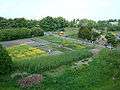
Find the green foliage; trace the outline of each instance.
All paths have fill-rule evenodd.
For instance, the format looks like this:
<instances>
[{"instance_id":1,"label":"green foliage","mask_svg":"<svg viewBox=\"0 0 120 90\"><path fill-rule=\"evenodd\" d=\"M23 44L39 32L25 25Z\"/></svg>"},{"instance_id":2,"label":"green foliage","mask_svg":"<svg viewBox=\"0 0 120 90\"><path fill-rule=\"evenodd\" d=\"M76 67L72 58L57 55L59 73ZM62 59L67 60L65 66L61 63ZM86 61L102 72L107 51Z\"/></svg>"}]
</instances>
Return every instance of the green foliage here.
<instances>
[{"instance_id":1,"label":"green foliage","mask_svg":"<svg viewBox=\"0 0 120 90\"><path fill-rule=\"evenodd\" d=\"M117 41L115 36L111 33L107 33L107 35L105 36L107 40L108 44L112 44L114 47L118 45L119 41Z\"/></svg>"},{"instance_id":2,"label":"green foliage","mask_svg":"<svg viewBox=\"0 0 120 90\"><path fill-rule=\"evenodd\" d=\"M120 30L119 21L119 20L114 19L116 20L111 19L109 20L101 20L103 21L100 20L97 22L96 29L101 30L115 31L119 31Z\"/></svg>"},{"instance_id":3,"label":"green foliage","mask_svg":"<svg viewBox=\"0 0 120 90\"><path fill-rule=\"evenodd\" d=\"M81 19L79 22L79 26L81 27L84 26L88 28L89 29L95 28L96 24L96 22L92 20L85 19Z\"/></svg>"},{"instance_id":4,"label":"green foliage","mask_svg":"<svg viewBox=\"0 0 120 90\"><path fill-rule=\"evenodd\" d=\"M18 59L25 58L29 58L39 56L44 56L48 54L44 51L40 49L33 47L30 46L26 44L21 44L19 45L18 45L7 48L7 50L9 54L12 58L13 59Z\"/></svg>"},{"instance_id":5,"label":"green foliage","mask_svg":"<svg viewBox=\"0 0 120 90\"><path fill-rule=\"evenodd\" d=\"M31 35L35 37L38 36L43 36L44 34L43 30L40 28L32 28L30 32L31 32Z\"/></svg>"},{"instance_id":6,"label":"green foliage","mask_svg":"<svg viewBox=\"0 0 120 90\"><path fill-rule=\"evenodd\" d=\"M89 62L89 66L82 65L77 67L78 68L73 68L69 67L65 68L65 69L62 73L61 71L61 75L57 75L55 76L48 73L47 72L46 77L43 84L44 84L43 87L45 90L49 89L47 88L54 90L87 90L120 90L116 88L120 88L120 70L119 72L120 66L120 50L116 50L110 51L106 49L105 49L100 52L100 53L97 57L93 58L93 60L90 64ZM113 79L114 76L114 81ZM57 73L56 71L55 73Z\"/></svg>"},{"instance_id":7,"label":"green foliage","mask_svg":"<svg viewBox=\"0 0 120 90\"><path fill-rule=\"evenodd\" d=\"M33 36L43 36L44 34L44 32L40 29L27 29L24 28L20 29L6 29L0 30L0 41L11 40L20 39L25 38L29 38Z\"/></svg>"},{"instance_id":8,"label":"green foliage","mask_svg":"<svg viewBox=\"0 0 120 90\"><path fill-rule=\"evenodd\" d=\"M89 51L85 49L80 49L82 50L69 52L59 55L49 56L42 57L38 57L29 59L19 60L14 60L14 63L15 61L17 67L22 71L26 71L32 73L39 73L53 69L59 67L59 66L68 64L74 61L78 61L84 58L90 57L92 55Z\"/></svg>"},{"instance_id":9,"label":"green foliage","mask_svg":"<svg viewBox=\"0 0 120 90\"><path fill-rule=\"evenodd\" d=\"M6 74L10 73L13 69L12 66L13 68L13 64L11 58L8 54L8 53L4 47L3 48L1 44L0 46L0 74Z\"/></svg>"},{"instance_id":10,"label":"green foliage","mask_svg":"<svg viewBox=\"0 0 120 90\"><path fill-rule=\"evenodd\" d=\"M51 31L58 30L62 28L69 27L78 27L85 26L90 29L95 28L99 30L106 30L106 29L110 31L119 31L120 29L120 20L113 19L107 20L102 20L102 21L100 20L97 22L93 20L85 19L74 19L70 21L65 20L65 18L61 17L57 17L55 18L48 16L46 17L41 20L28 20L24 18L17 18L11 19L7 19L3 17L0 17L0 29L18 28L27 28L32 29L30 28L39 27L40 29L40 25L42 29L46 31Z\"/></svg>"},{"instance_id":11,"label":"green foliage","mask_svg":"<svg viewBox=\"0 0 120 90\"><path fill-rule=\"evenodd\" d=\"M55 30L54 26L55 27L54 21L55 22L53 18L49 16L48 16L44 18L40 21L40 26L43 30L48 31L54 31Z\"/></svg>"},{"instance_id":12,"label":"green foliage","mask_svg":"<svg viewBox=\"0 0 120 90\"><path fill-rule=\"evenodd\" d=\"M65 18L61 17L56 17L58 18L54 18L56 26L56 27L57 30L62 29L60 30L64 31L64 28L68 26L68 22Z\"/></svg>"},{"instance_id":13,"label":"green foliage","mask_svg":"<svg viewBox=\"0 0 120 90\"><path fill-rule=\"evenodd\" d=\"M34 20L28 20L24 18L20 18L8 19L1 17L0 18L0 29L4 29L17 28L29 28L30 29L36 27L39 23L38 22L40 21Z\"/></svg>"},{"instance_id":14,"label":"green foliage","mask_svg":"<svg viewBox=\"0 0 120 90\"><path fill-rule=\"evenodd\" d=\"M39 38L42 39L49 41L53 43L55 43L63 46L66 47L76 50L78 50L82 48L86 48L86 46L84 45L82 45L78 43L73 40L61 38L62 37L57 37L53 35L48 35L50 36L45 36L37 38L35 38L39 40ZM62 49L63 49L63 48L62 47Z\"/></svg>"},{"instance_id":15,"label":"green foliage","mask_svg":"<svg viewBox=\"0 0 120 90\"><path fill-rule=\"evenodd\" d=\"M81 27L79 31L78 36L80 38L90 40L94 40L92 41L96 40L97 36L98 38L100 34L92 30L87 28L88 27Z\"/></svg>"},{"instance_id":16,"label":"green foliage","mask_svg":"<svg viewBox=\"0 0 120 90\"><path fill-rule=\"evenodd\" d=\"M48 16L46 17L41 20L40 21L40 26L43 30L48 31L55 31L63 28L67 26L67 22L64 18L60 17L55 18Z\"/></svg>"},{"instance_id":17,"label":"green foliage","mask_svg":"<svg viewBox=\"0 0 120 90\"><path fill-rule=\"evenodd\" d=\"M76 28L80 27L85 26L90 29L95 28L97 24L95 21L87 19L80 19L82 20L78 19L74 19L69 22L69 27L76 27Z\"/></svg>"}]
</instances>

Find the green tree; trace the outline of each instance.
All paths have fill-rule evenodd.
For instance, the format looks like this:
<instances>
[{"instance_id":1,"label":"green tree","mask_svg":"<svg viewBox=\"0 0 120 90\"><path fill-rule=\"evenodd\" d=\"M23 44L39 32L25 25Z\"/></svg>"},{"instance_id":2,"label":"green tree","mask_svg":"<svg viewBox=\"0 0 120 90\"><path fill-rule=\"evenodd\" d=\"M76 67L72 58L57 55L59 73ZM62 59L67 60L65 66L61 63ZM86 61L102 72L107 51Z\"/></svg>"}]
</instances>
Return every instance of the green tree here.
<instances>
[{"instance_id":1,"label":"green tree","mask_svg":"<svg viewBox=\"0 0 120 90\"><path fill-rule=\"evenodd\" d=\"M95 28L96 26L96 22L92 20L85 19L81 19L79 22L79 26L82 27L84 26L88 28L89 29Z\"/></svg>"},{"instance_id":2,"label":"green tree","mask_svg":"<svg viewBox=\"0 0 120 90\"><path fill-rule=\"evenodd\" d=\"M97 37L99 37L100 34L96 32L91 29L88 29L88 28L84 26L85 27L81 27L79 30L78 37L84 39L95 41Z\"/></svg>"},{"instance_id":3,"label":"green tree","mask_svg":"<svg viewBox=\"0 0 120 90\"><path fill-rule=\"evenodd\" d=\"M0 17L0 29L8 28L7 27L7 19L6 19L2 17Z\"/></svg>"},{"instance_id":4,"label":"green tree","mask_svg":"<svg viewBox=\"0 0 120 90\"><path fill-rule=\"evenodd\" d=\"M86 27L81 27L79 31L78 36L79 38L86 39L90 40L91 38L91 30L90 30Z\"/></svg>"},{"instance_id":5,"label":"green tree","mask_svg":"<svg viewBox=\"0 0 120 90\"><path fill-rule=\"evenodd\" d=\"M61 17L56 17L58 18L54 18L55 24L55 28L58 30L64 28L68 26L68 21L64 19L66 18Z\"/></svg>"},{"instance_id":6,"label":"green tree","mask_svg":"<svg viewBox=\"0 0 120 90\"><path fill-rule=\"evenodd\" d=\"M40 21L40 26L43 30L48 31L55 31L65 27L67 27L68 23L63 17L59 17L55 18L48 16L46 17L41 20Z\"/></svg>"},{"instance_id":7,"label":"green tree","mask_svg":"<svg viewBox=\"0 0 120 90\"><path fill-rule=\"evenodd\" d=\"M54 31L56 26L55 27L55 22L53 18L49 16L48 16L44 18L40 21L40 26L43 30L48 31Z\"/></svg>"},{"instance_id":8,"label":"green tree","mask_svg":"<svg viewBox=\"0 0 120 90\"><path fill-rule=\"evenodd\" d=\"M14 26L15 24L14 28L18 28L27 27L27 20L24 18L15 18L14 21Z\"/></svg>"}]
</instances>

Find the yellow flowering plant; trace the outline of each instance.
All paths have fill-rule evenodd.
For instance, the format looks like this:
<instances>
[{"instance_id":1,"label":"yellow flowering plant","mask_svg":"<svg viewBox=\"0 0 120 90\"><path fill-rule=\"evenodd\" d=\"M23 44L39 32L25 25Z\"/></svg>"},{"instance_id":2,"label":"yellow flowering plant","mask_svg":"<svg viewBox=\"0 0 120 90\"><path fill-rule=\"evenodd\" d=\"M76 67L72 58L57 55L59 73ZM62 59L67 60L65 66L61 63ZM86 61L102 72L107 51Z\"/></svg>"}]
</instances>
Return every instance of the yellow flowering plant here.
<instances>
[{"instance_id":1,"label":"yellow flowering plant","mask_svg":"<svg viewBox=\"0 0 120 90\"><path fill-rule=\"evenodd\" d=\"M7 48L7 52L8 51L10 56L13 58L28 58L36 56L47 55L47 53L41 49L40 49L33 47L30 46L26 44L22 44L18 45Z\"/></svg>"}]
</instances>

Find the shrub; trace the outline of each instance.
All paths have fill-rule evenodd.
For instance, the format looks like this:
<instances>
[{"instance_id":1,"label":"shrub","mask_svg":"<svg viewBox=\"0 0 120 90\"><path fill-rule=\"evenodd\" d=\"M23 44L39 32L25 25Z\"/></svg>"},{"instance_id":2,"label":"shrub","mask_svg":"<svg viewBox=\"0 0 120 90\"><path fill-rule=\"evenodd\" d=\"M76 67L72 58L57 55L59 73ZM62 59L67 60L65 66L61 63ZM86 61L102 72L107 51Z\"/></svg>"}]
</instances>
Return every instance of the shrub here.
<instances>
[{"instance_id":1,"label":"shrub","mask_svg":"<svg viewBox=\"0 0 120 90\"><path fill-rule=\"evenodd\" d=\"M78 37L84 39L91 40L95 41L96 39L97 38L98 38L100 34L86 27L81 27L78 34Z\"/></svg>"},{"instance_id":2,"label":"shrub","mask_svg":"<svg viewBox=\"0 0 120 90\"><path fill-rule=\"evenodd\" d=\"M31 32L32 36L43 36L44 34L42 29L38 28L35 28L31 29Z\"/></svg>"},{"instance_id":3,"label":"shrub","mask_svg":"<svg viewBox=\"0 0 120 90\"><path fill-rule=\"evenodd\" d=\"M110 44L115 47L116 46L119 44L119 41L117 41L115 35L114 35L111 33L107 33L107 35L105 36L107 40L107 43Z\"/></svg>"},{"instance_id":4,"label":"shrub","mask_svg":"<svg viewBox=\"0 0 120 90\"><path fill-rule=\"evenodd\" d=\"M3 48L1 44L0 46L0 74L4 74L9 73L11 72L13 68L12 67L13 64L11 58L8 54L8 53L4 47Z\"/></svg>"},{"instance_id":5,"label":"shrub","mask_svg":"<svg viewBox=\"0 0 120 90\"><path fill-rule=\"evenodd\" d=\"M24 28L20 29L6 29L0 30L0 41L13 40L17 39L30 38L33 36L43 36L44 34L44 32L40 29L35 29L37 28L31 29L27 29Z\"/></svg>"}]
</instances>

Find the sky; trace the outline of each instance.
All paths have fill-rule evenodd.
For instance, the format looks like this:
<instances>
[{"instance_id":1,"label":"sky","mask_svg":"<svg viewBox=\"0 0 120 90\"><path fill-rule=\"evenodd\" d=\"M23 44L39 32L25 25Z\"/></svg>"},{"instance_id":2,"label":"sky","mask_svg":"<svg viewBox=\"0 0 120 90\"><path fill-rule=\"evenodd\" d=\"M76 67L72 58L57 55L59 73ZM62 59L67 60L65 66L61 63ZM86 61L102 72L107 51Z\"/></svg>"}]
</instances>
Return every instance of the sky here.
<instances>
[{"instance_id":1,"label":"sky","mask_svg":"<svg viewBox=\"0 0 120 90\"><path fill-rule=\"evenodd\" d=\"M96 20L114 19L120 19L120 0L0 0L0 17L13 18L18 18L23 17L29 19L40 19L47 16L51 16L56 17L61 16L69 20L74 19L72 18L76 18L83 19L84 18Z\"/></svg>"}]
</instances>

